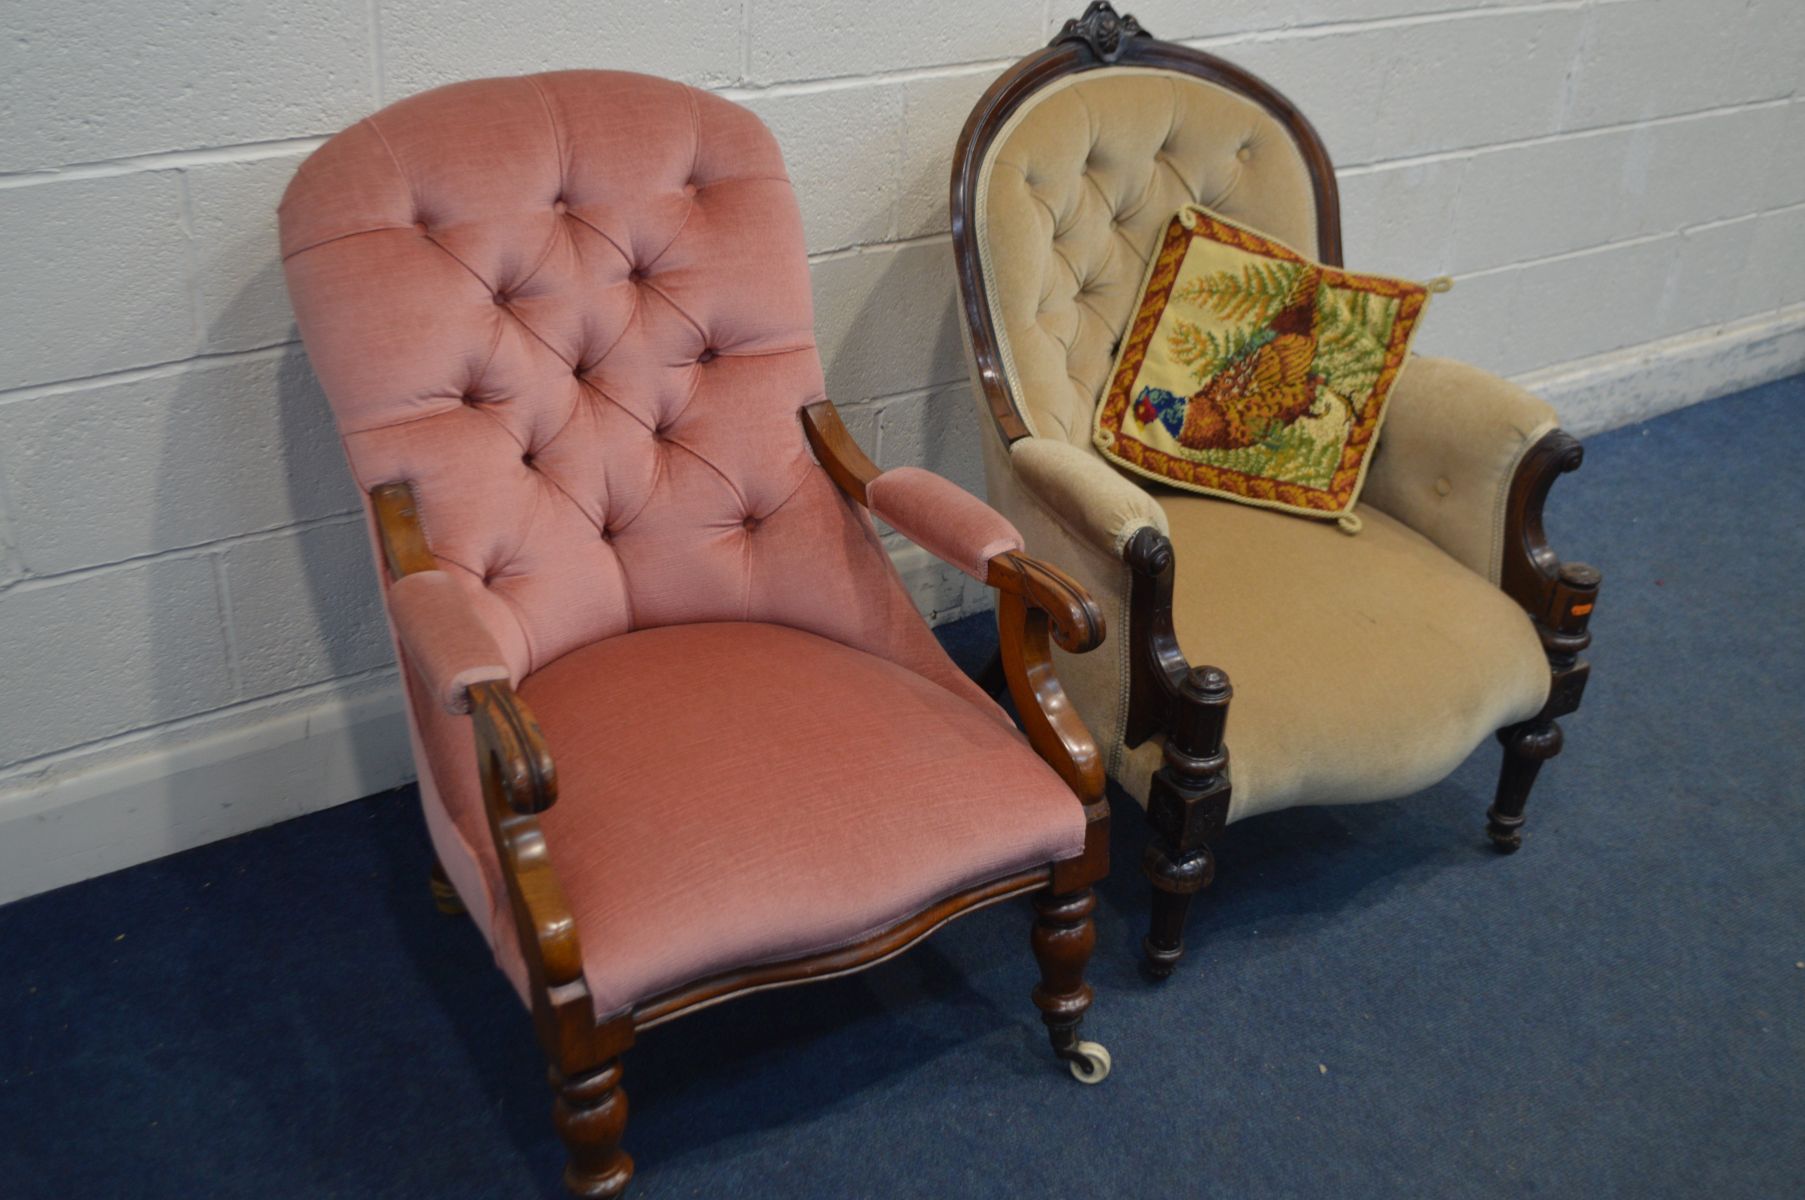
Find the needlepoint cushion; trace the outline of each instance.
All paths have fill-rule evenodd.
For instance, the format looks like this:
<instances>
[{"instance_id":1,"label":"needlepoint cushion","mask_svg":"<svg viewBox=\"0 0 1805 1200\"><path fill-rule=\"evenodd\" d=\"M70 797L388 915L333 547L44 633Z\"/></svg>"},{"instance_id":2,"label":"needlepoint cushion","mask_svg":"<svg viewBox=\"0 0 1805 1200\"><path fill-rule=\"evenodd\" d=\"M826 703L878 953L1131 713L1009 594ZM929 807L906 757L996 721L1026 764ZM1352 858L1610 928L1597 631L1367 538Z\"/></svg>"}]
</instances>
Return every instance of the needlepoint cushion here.
<instances>
[{"instance_id":1,"label":"needlepoint cushion","mask_svg":"<svg viewBox=\"0 0 1805 1200\"><path fill-rule=\"evenodd\" d=\"M1193 204L1172 216L1153 255L1139 301L1095 418L1094 439L1102 454L1126 469L1189 490L1311 516L1339 518L1349 530L1359 528L1352 514L1390 394L1430 291L1445 287L1341 270L1312 261L1285 245Z\"/></svg>"}]
</instances>

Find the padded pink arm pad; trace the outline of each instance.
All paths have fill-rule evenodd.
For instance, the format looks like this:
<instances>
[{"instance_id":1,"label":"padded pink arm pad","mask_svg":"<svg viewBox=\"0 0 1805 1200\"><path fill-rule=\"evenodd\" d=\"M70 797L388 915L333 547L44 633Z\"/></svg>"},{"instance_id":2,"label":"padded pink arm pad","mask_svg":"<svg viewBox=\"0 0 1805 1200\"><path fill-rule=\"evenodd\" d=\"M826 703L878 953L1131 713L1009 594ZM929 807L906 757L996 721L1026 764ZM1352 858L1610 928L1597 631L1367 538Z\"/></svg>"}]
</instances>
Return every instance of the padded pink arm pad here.
<instances>
[{"instance_id":1,"label":"padded pink arm pad","mask_svg":"<svg viewBox=\"0 0 1805 1200\"><path fill-rule=\"evenodd\" d=\"M449 713L466 713L471 708L467 689L474 683L511 678L502 653L454 580L441 570L410 573L390 586L388 596L389 610L412 669L416 671Z\"/></svg>"},{"instance_id":2,"label":"padded pink arm pad","mask_svg":"<svg viewBox=\"0 0 1805 1200\"><path fill-rule=\"evenodd\" d=\"M899 467L884 472L866 486L866 507L916 544L981 581L987 581L989 560L1000 553L1023 550L1022 537L1009 521L979 499L947 480L921 468Z\"/></svg>"}]
</instances>

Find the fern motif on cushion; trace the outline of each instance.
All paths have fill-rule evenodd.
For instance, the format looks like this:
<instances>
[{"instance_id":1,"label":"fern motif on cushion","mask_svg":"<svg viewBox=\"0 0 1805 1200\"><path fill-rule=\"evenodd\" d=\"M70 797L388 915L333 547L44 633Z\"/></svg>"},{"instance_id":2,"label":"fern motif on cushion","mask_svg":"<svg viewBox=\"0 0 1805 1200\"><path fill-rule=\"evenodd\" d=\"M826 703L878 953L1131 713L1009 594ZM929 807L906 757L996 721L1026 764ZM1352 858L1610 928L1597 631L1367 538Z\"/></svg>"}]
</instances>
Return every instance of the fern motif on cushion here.
<instances>
[{"instance_id":1,"label":"fern motif on cushion","mask_svg":"<svg viewBox=\"0 0 1805 1200\"><path fill-rule=\"evenodd\" d=\"M1188 489L1314 516L1341 518L1347 528L1359 527L1352 513L1392 388L1429 293L1438 286L1352 273L1310 261L1290 248L1202 209L1187 205L1170 220L1148 271L1133 323L1121 347L1095 422L1094 440L1104 455L1132 471Z\"/></svg>"}]
</instances>

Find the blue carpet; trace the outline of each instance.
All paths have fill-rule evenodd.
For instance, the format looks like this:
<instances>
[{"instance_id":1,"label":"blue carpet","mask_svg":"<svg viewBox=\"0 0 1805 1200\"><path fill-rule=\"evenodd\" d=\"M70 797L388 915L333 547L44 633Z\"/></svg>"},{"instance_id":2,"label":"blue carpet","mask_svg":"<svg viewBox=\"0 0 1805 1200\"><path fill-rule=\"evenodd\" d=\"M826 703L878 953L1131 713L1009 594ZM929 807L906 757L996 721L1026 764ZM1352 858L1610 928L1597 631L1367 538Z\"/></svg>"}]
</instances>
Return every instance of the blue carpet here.
<instances>
[{"instance_id":1,"label":"blue carpet","mask_svg":"<svg viewBox=\"0 0 1805 1200\"><path fill-rule=\"evenodd\" d=\"M1078 1087L1051 1060L1031 1005L1025 910L1011 905L964 920L899 960L851 979L753 997L653 1031L626 1060L638 1196L1774 1197L1800 1194L1805 1170L1805 862L1798 800L1805 767L1804 381L1797 378L1599 437L1550 503L1555 546L1604 570L1591 691L1534 796L1524 851L1497 858L1481 836L1499 750L1490 742L1445 783L1397 804L1290 811L1235 826L1221 845L1219 875L1191 923L1192 956L1164 987L1142 982L1132 956L1145 919L1139 810L1118 804L1115 878L1104 891L1089 1033L1112 1047L1116 1073L1101 1088ZM438 917L425 892L428 849L412 793L404 789L0 908L0 1194L11 1197L546 1197L561 1194L543 1067L526 1018L469 923ZM980 619L943 633L968 663L982 659L990 636Z\"/></svg>"}]
</instances>

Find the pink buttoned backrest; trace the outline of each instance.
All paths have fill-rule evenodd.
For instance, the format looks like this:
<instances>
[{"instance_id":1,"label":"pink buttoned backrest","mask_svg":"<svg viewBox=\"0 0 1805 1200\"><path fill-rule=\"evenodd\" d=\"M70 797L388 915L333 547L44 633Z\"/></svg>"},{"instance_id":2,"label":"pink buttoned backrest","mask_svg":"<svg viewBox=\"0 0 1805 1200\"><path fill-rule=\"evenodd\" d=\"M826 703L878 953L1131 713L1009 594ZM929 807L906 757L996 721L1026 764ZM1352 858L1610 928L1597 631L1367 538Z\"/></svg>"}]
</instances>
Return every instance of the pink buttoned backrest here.
<instances>
[{"instance_id":1,"label":"pink buttoned backrest","mask_svg":"<svg viewBox=\"0 0 1805 1200\"><path fill-rule=\"evenodd\" d=\"M355 478L365 491L396 480L410 482L431 551L477 607L517 680L581 645L633 629L687 622L753 620L792 625L939 675L943 662L861 512L848 504L809 455L797 410L824 397L800 218L775 140L749 111L701 91L641 75L583 71L459 83L400 101L334 137L304 162L281 204L281 239L289 288L308 352L335 412Z\"/></svg>"}]
</instances>

